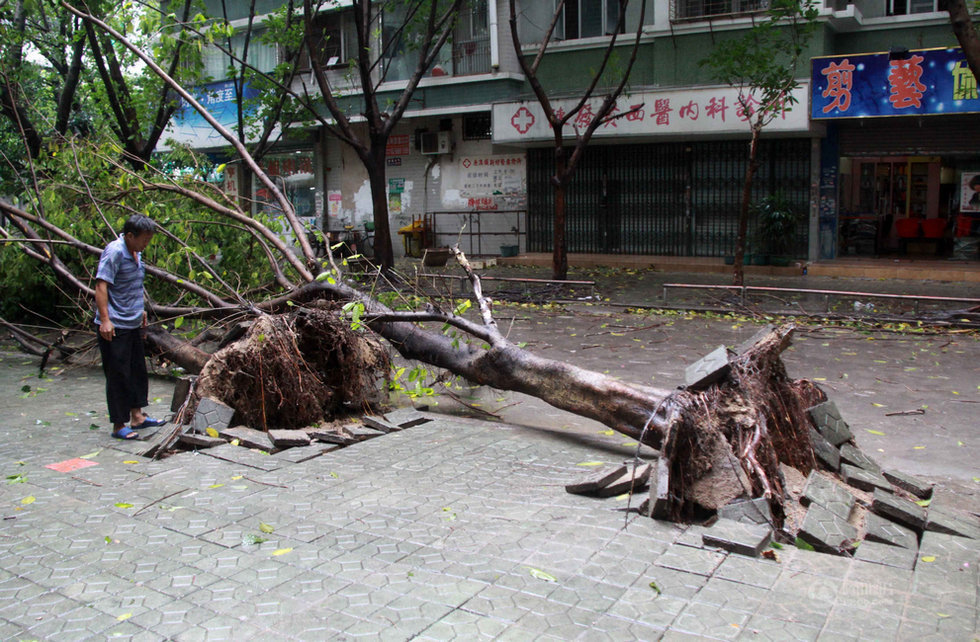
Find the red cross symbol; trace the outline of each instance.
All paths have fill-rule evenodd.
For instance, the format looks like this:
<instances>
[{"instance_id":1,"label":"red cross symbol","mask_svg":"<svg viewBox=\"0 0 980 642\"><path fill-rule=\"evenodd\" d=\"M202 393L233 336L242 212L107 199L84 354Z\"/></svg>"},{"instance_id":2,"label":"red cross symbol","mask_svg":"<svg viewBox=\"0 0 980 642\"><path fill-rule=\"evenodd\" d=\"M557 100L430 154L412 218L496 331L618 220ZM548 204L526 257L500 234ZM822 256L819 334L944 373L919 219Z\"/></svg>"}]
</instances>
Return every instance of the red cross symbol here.
<instances>
[{"instance_id":1,"label":"red cross symbol","mask_svg":"<svg viewBox=\"0 0 980 642\"><path fill-rule=\"evenodd\" d=\"M535 121L535 117L526 107L522 106L514 114L511 119L512 126L522 135L528 132Z\"/></svg>"}]
</instances>

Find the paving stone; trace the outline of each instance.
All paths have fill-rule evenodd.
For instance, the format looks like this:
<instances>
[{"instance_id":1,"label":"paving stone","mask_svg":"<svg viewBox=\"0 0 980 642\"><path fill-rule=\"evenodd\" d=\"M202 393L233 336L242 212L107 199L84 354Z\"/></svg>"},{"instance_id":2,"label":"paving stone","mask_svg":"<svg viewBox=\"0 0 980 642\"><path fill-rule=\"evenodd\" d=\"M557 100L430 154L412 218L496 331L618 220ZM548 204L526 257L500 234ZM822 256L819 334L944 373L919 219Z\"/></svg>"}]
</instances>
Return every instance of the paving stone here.
<instances>
[{"instance_id":1,"label":"paving stone","mask_svg":"<svg viewBox=\"0 0 980 642\"><path fill-rule=\"evenodd\" d=\"M309 446L310 442L310 437L304 430L289 430L273 429L268 431L268 436L274 446L278 448L288 448L300 446Z\"/></svg>"},{"instance_id":2,"label":"paving stone","mask_svg":"<svg viewBox=\"0 0 980 642\"><path fill-rule=\"evenodd\" d=\"M624 464L616 466L607 466L595 471L590 475L580 481L571 483L565 485L566 492L574 494L590 494L599 489L608 485L622 476L627 472L627 466Z\"/></svg>"},{"instance_id":3,"label":"paving stone","mask_svg":"<svg viewBox=\"0 0 980 642\"><path fill-rule=\"evenodd\" d=\"M945 509L938 506L930 506L926 515L925 530L975 539L980 539L980 529L975 518L969 515L955 512L951 509Z\"/></svg>"},{"instance_id":4,"label":"paving stone","mask_svg":"<svg viewBox=\"0 0 980 642\"><path fill-rule=\"evenodd\" d=\"M892 489L891 483L879 473L875 473L871 471L848 464L841 464L841 474L844 482L856 488L870 492L880 489L889 493Z\"/></svg>"},{"instance_id":5,"label":"paving stone","mask_svg":"<svg viewBox=\"0 0 980 642\"><path fill-rule=\"evenodd\" d=\"M910 527L918 531L924 530L926 522L926 509L912 502L897 496L892 493L875 488L872 503L872 511L877 514Z\"/></svg>"},{"instance_id":6,"label":"paving stone","mask_svg":"<svg viewBox=\"0 0 980 642\"><path fill-rule=\"evenodd\" d=\"M719 547L732 552L753 557L757 557L772 539L772 529L766 525L748 524L728 519L719 519L702 534L702 541L706 546Z\"/></svg>"},{"instance_id":7,"label":"paving stone","mask_svg":"<svg viewBox=\"0 0 980 642\"><path fill-rule=\"evenodd\" d=\"M847 522L819 504L813 503L808 509L799 532L798 536L819 551L841 554L843 550L849 549L857 537L857 530Z\"/></svg>"},{"instance_id":8,"label":"paving stone","mask_svg":"<svg viewBox=\"0 0 980 642\"><path fill-rule=\"evenodd\" d=\"M658 520L669 520L669 509L670 491L669 487L670 477L670 461L662 455L658 460L654 480L651 484L648 503L649 507L649 516Z\"/></svg>"},{"instance_id":9,"label":"paving stone","mask_svg":"<svg viewBox=\"0 0 980 642\"><path fill-rule=\"evenodd\" d=\"M341 429L334 430L324 429L307 430L311 439L325 443L329 443L344 446L356 443L357 439L353 438L352 436Z\"/></svg>"},{"instance_id":10,"label":"paving stone","mask_svg":"<svg viewBox=\"0 0 980 642\"><path fill-rule=\"evenodd\" d=\"M243 426L236 426L229 428L225 428L218 430L219 435L229 440L238 440L240 446L247 448L254 448L268 452L272 452L275 448L271 440L266 432Z\"/></svg>"},{"instance_id":11,"label":"paving stone","mask_svg":"<svg viewBox=\"0 0 980 642\"><path fill-rule=\"evenodd\" d=\"M853 439L853 435L848 425L843 419L834 401L828 401L807 409L817 429L833 446L838 447L843 443Z\"/></svg>"},{"instance_id":12,"label":"paving stone","mask_svg":"<svg viewBox=\"0 0 980 642\"><path fill-rule=\"evenodd\" d=\"M309 446L288 448L272 455L273 458L280 461L294 463L302 463L314 459L323 455L323 454L339 447L339 446L324 447L321 443Z\"/></svg>"},{"instance_id":13,"label":"paving stone","mask_svg":"<svg viewBox=\"0 0 980 642\"><path fill-rule=\"evenodd\" d=\"M390 423L383 417L365 415L361 418L367 428L371 428L384 433L389 433L401 430L401 427L396 424Z\"/></svg>"},{"instance_id":14,"label":"paving stone","mask_svg":"<svg viewBox=\"0 0 980 642\"><path fill-rule=\"evenodd\" d=\"M865 540L914 550L918 549L918 538L915 532L909 528L874 513L869 512L866 516L866 527Z\"/></svg>"},{"instance_id":15,"label":"paving stone","mask_svg":"<svg viewBox=\"0 0 980 642\"><path fill-rule=\"evenodd\" d=\"M342 427L345 431L352 435L353 438L358 441L365 439L373 438L385 433L376 429L369 428L363 425L357 424L347 424Z\"/></svg>"},{"instance_id":16,"label":"paving stone","mask_svg":"<svg viewBox=\"0 0 980 642\"><path fill-rule=\"evenodd\" d=\"M431 421L432 420L413 408L401 408L384 414L384 418L390 423L398 426L402 428L414 427Z\"/></svg>"},{"instance_id":17,"label":"paving stone","mask_svg":"<svg viewBox=\"0 0 980 642\"><path fill-rule=\"evenodd\" d=\"M860 543L853 557L860 560L910 570L914 568L916 560L917 550L900 547L872 541L865 540Z\"/></svg>"},{"instance_id":18,"label":"paving stone","mask_svg":"<svg viewBox=\"0 0 980 642\"><path fill-rule=\"evenodd\" d=\"M634 468L632 465L627 466L627 470L617 478L612 481L607 485L598 489L595 493L598 497L612 497L631 492L637 493L646 487L651 473L651 464L643 464Z\"/></svg>"},{"instance_id":19,"label":"paving stone","mask_svg":"<svg viewBox=\"0 0 980 642\"><path fill-rule=\"evenodd\" d=\"M688 388L695 390L704 388L724 378L730 370L730 364L728 358L728 350L724 345L719 347L696 362L688 366L685 370L685 381Z\"/></svg>"},{"instance_id":20,"label":"paving stone","mask_svg":"<svg viewBox=\"0 0 980 642\"><path fill-rule=\"evenodd\" d=\"M934 484L899 471L891 470L883 470L881 474L895 486L923 499L927 499L932 496L933 488Z\"/></svg>"},{"instance_id":21,"label":"paving stone","mask_svg":"<svg viewBox=\"0 0 980 642\"><path fill-rule=\"evenodd\" d=\"M746 353L751 349L760 341L768 336L773 331L777 329L775 325L771 324L768 324L758 331L751 337L738 345L735 350L740 356Z\"/></svg>"},{"instance_id":22,"label":"paving stone","mask_svg":"<svg viewBox=\"0 0 980 642\"><path fill-rule=\"evenodd\" d=\"M722 507L718 510L718 517L748 524L771 525L773 521L770 504L764 497L752 499L732 502Z\"/></svg>"},{"instance_id":23,"label":"paving stone","mask_svg":"<svg viewBox=\"0 0 980 642\"><path fill-rule=\"evenodd\" d=\"M234 409L219 401L204 396L200 401L191 422L192 430L199 433L205 433L207 428L210 427L220 432L229 426L234 414Z\"/></svg>"},{"instance_id":24,"label":"paving stone","mask_svg":"<svg viewBox=\"0 0 980 642\"><path fill-rule=\"evenodd\" d=\"M192 383L196 378L196 376L190 376L188 377L180 377L175 381L173 394L170 409L172 413L178 412L189 394Z\"/></svg>"},{"instance_id":25,"label":"paving stone","mask_svg":"<svg viewBox=\"0 0 980 642\"><path fill-rule=\"evenodd\" d=\"M852 444L845 443L840 446L840 453L842 461L848 464L876 473L881 473L881 468L877 463L858 448Z\"/></svg>"},{"instance_id":26,"label":"paving stone","mask_svg":"<svg viewBox=\"0 0 980 642\"><path fill-rule=\"evenodd\" d=\"M815 429L811 428L810 433L811 444L813 448L817 460L824 464L830 470L836 472L840 470L841 458L839 450Z\"/></svg>"},{"instance_id":27,"label":"paving stone","mask_svg":"<svg viewBox=\"0 0 980 642\"><path fill-rule=\"evenodd\" d=\"M275 459L266 454L262 454L244 447L227 444L210 449L200 452L202 454L226 461L269 472L282 468L283 462Z\"/></svg>"},{"instance_id":28,"label":"paving stone","mask_svg":"<svg viewBox=\"0 0 980 642\"><path fill-rule=\"evenodd\" d=\"M815 503L825 508L845 521L849 518L856 499L849 491L822 475L816 470L812 470L808 478L804 492L800 499L801 503L805 506Z\"/></svg>"},{"instance_id":29,"label":"paving stone","mask_svg":"<svg viewBox=\"0 0 980 642\"><path fill-rule=\"evenodd\" d=\"M180 435L178 441L183 444L195 448L209 448L221 445L228 444L227 440L219 437L212 437L208 435L188 432Z\"/></svg>"}]
</instances>

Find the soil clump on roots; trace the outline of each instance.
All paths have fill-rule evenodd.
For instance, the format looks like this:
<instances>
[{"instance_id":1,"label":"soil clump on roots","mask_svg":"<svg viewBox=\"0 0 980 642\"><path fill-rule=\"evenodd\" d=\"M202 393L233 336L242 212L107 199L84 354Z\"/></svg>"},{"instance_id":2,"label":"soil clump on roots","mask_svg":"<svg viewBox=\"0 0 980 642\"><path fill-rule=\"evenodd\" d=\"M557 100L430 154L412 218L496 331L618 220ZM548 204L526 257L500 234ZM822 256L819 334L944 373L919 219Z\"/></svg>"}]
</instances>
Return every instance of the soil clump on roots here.
<instances>
[{"instance_id":1,"label":"soil clump on roots","mask_svg":"<svg viewBox=\"0 0 980 642\"><path fill-rule=\"evenodd\" d=\"M260 316L250 327L244 337L214 353L201 372L196 385L194 407L201 397L210 397L235 409L235 421L261 430L302 428L352 412L364 411L378 401L379 382L386 382L391 368L389 352L379 341L366 333L354 331L334 309L304 309L290 314Z\"/></svg>"}]
</instances>

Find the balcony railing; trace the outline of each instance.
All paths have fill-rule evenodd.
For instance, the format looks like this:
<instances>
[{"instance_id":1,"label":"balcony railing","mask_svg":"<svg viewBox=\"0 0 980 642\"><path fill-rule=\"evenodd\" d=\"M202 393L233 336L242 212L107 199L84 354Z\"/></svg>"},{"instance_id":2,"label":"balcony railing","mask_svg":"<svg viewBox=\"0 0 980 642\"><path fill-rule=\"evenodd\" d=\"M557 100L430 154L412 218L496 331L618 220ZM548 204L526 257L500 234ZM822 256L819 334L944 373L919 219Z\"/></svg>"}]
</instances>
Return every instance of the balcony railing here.
<instances>
[{"instance_id":1,"label":"balcony railing","mask_svg":"<svg viewBox=\"0 0 980 642\"><path fill-rule=\"evenodd\" d=\"M672 22L698 20L708 18L732 16L769 10L769 0L672 0L670 7L670 18Z\"/></svg>"},{"instance_id":2,"label":"balcony railing","mask_svg":"<svg viewBox=\"0 0 980 642\"><path fill-rule=\"evenodd\" d=\"M453 42L453 75L459 76L486 73L491 72L490 47L489 37L479 38Z\"/></svg>"}]
</instances>

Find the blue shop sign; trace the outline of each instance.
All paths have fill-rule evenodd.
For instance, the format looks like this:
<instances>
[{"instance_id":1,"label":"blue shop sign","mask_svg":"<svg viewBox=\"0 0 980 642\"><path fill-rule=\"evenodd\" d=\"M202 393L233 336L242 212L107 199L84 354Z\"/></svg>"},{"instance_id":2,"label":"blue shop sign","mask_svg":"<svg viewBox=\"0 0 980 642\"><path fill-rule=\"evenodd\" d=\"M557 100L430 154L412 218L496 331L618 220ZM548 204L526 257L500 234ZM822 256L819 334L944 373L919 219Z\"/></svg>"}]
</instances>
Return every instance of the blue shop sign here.
<instances>
[{"instance_id":1,"label":"blue shop sign","mask_svg":"<svg viewBox=\"0 0 980 642\"><path fill-rule=\"evenodd\" d=\"M825 119L971 113L980 112L977 84L960 48L942 48L841 56L812 58L811 91L811 120Z\"/></svg>"}]
</instances>

